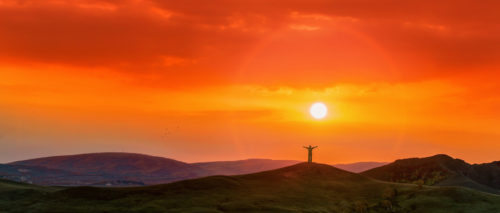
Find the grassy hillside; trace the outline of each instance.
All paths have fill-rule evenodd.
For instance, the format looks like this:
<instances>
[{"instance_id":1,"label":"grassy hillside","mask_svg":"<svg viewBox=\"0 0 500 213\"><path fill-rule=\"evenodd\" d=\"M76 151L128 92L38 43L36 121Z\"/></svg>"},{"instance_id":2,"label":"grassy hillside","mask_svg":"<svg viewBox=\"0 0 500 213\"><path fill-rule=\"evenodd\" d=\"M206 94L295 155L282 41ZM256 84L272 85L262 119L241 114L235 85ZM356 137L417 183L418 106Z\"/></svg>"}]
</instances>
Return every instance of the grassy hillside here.
<instances>
[{"instance_id":1,"label":"grassy hillside","mask_svg":"<svg viewBox=\"0 0 500 213\"><path fill-rule=\"evenodd\" d=\"M366 176L385 181L405 183L421 183L427 185L450 186L460 186L491 193L500 194L500 168L495 162L487 164L479 164L471 165L460 159L454 159L446 155L435 155L435 156L424 158L413 158L398 160L390 164L372 169L361 173Z\"/></svg>"},{"instance_id":2,"label":"grassy hillside","mask_svg":"<svg viewBox=\"0 0 500 213\"><path fill-rule=\"evenodd\" d=\"M8 212L15 211L20 212L16 209L21 206L29 206L36 202L45 196L49 195L58 191L62 189L57 187L47 187L28 184L15 182L13 181L0 179L0 212ZM27 210L30 208L22 208ZM34 209L29 210L33 211Z\"/></svg>"},{"instance_id":3,"label":"grassy hillside","mask_svg":"<svg viewBox=\"0 0 500 213\"><path fill-rule=\"evenodd\" d=\"M18 192L10 191L8 199L0 195L0 210L11 212L500 212L500 197L463 188L451 187L424 187L420 188L415 185L396 184L377 181L326 165L301 163L296 165L266 172L236 176L215 176L154 186L123 188L108 188L78 187L61 189L40 187L22 184L19 190L24 196L9 196ZM9 182L6 187L12 189Z\"/></svg>"}]
</instances>

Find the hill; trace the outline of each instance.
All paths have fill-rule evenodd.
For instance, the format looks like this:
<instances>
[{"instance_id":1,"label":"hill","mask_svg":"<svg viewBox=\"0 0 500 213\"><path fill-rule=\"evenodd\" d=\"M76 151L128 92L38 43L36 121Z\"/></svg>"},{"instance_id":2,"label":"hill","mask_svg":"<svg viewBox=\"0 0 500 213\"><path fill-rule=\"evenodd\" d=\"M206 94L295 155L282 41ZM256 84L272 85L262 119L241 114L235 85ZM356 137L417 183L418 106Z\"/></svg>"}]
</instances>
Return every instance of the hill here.
<instances>
[{"instance_id":1,"label":"hill","mask_svg":"<svg viewBox=\"0 0 500 213\"><path fill-rule=\"evenodd\" d=\"M245 175L231 176L214 176L153 186L122 188L105 188L81 187L59 188L49 192L39 192L43 189L32 188L32 193L25 193L22 197L8 198L0 195L0 210L11 212L389 212L479 212L500 212L500 197L458 187L427 187L419 188L415 185L399 184L375 181L375 180L326 165L310 163L301 163L295 165L275 170Z\"/></svg>"},{"instance_id":2,"label":"hill","mask_svg":"<svg viewBox=\"0 0 500 213\"><path fill-rule=\"evenodd\" d=\"M86 186L132 186L151 185L214 175L235 175L252 173L280 168L298 163L298 161L259 159L251 159L235 161L219 161L215 162L187 163L167 158L131 153L91 153L86 154L48 157L14 162L9 164L0 164L0 177L12 180L43 185ZM421 180L428 185L463 186L491 193L498 193L500 186L500 167L498 162L471 165L461 160L444 155L437 155L429 158L415 158L398 160L393 163L363 172L363 174L379 180L409 183ZM356 172L362 171L385 163L371 162L361 162L350 164L336 164L335 166L349 171Z\"/></svg>"},{"instance_id":3,"label":"hill","mask_svg":"<svg viewBox=\"0 0 500 213\"><path fill-rule=\"evenodd\" d=\"M446 155L441 154L425 158L413 158L398 160L390 164L369 170L361 173L366 176L385 181L405 183L414 183L419 181L427 185L450 186L461 186L491 193L500 194L500 167L497 162L482 164L477 164L471 165L460 159L454 159Z\"/></svg>"},{"instance_id":4,"label":"hill","mask_svg":"<svg viewBox=\"0 0 500 213\"><path fill-rule=\"evenodd\" d=\"M115 181L119 180L124 181L134 181L141 182L145 184L154 184L163 183L204 176L207 172L196 166L171 159L140 154L124 153L93 153L87 154L48 157L14 162L9 164L13 166L26 166L50 169L67 172L71 174L66 176L66 179L77 178L73 184L65 184L68 185L88 185L97 182Z\"/></svg>"}]
</instances>

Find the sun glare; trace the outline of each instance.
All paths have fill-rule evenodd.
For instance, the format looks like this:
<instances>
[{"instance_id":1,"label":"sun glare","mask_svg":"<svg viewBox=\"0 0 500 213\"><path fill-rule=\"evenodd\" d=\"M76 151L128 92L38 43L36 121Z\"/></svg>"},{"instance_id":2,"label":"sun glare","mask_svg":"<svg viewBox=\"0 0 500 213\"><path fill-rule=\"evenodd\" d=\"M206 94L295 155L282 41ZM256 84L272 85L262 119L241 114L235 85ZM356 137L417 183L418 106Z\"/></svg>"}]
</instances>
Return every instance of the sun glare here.
<instances>
[{"instance_id":1,"label":"sun glare","mask_svg":"<svg viewBox=\"0 0 500 213\"><path fill-rule=\"evenodd\" d=\"M310 112L311 116L315 118L316 119L323 119L327 114L328 110L326 105L320 102L316 102L318 103L314 103L310 108Z\"/></svg>"}]
</instances>

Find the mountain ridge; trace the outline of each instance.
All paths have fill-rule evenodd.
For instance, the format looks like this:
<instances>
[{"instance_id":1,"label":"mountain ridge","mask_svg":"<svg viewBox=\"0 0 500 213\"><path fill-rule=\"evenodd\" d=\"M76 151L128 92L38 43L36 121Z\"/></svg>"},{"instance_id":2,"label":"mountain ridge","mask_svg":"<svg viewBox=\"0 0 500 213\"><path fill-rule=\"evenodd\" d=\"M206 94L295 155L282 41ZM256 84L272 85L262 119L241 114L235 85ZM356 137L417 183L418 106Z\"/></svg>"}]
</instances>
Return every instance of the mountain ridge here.
<instances>
[{"instance_id":1,"label":"mountain ridge","mask_svg":"<svg viewBox=\"0 0 500 213\"><path fill-rule=\"evenodd\" d=\"M460 186L495 194L500 194L500 167L495 162L479 164L470 164L460 159L453 158L444 154L439 154L433 156L422 158L410 158L397 160L392 163L379 167L371 169L361 173L362 174L379 180L404 183L419 183L427 185L452 186Z\"/></svg>"},{"instance_id":2,"label":"mountain ridge","mask_svg":"<svg viewBox=\"0 0 500 213\"><path fill-rule=\"evenodd\" d=\"M132 153L101 152L103 153L92 153L46 157L13 162L8 164L0 164L0 177L18 181L45 185L88 186L130 186L153 185L214 175L236 175L247 174L276 169L300 163L300 161L250 158L245 160L187 163L168 158ZM346 170L355 171L359 169L364 170L366 166L383 165L360 173L379 180L407 183L413 183L421 179L427 185L462 186L497 194L500 187L500 175L496 171L500 168L499 161L480 164L469 164L462 160L453 158L443 153L425 158L415 158L399 159L390 164L385 165L381 162L361 162L350 164L334 164L333 166ZM377 175L370 171L378 168L392 168Z\"/></svg>"}]
</instances>

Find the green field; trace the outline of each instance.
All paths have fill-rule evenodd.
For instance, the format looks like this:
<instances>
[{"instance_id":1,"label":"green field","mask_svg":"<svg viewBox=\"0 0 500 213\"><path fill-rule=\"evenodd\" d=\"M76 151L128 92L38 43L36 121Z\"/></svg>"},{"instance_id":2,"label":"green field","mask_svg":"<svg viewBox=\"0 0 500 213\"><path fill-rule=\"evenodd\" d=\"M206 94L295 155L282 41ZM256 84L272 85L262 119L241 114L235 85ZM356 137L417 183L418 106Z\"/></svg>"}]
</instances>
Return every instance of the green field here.
<instances>
[{"instance_id":1,"label":"green field","mask_svg":"<svg viewBox=\"0 0 500 213\"><path fill-rule=\"evenodd\" d=\"M500 212L500 196L458 187L447 187L419 186L411 184L399 184L378 181L356 174L337 169L327 165L302 163L276 170L240 176L214 176L160 185L142 187L116 188L76 187L69 188L43 187L4 181L0 182L0 212L419 212L423 213L434 212L483 212L487 213Z\"/></svg>"}]
</instances>

